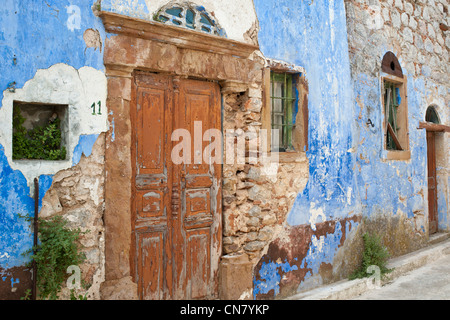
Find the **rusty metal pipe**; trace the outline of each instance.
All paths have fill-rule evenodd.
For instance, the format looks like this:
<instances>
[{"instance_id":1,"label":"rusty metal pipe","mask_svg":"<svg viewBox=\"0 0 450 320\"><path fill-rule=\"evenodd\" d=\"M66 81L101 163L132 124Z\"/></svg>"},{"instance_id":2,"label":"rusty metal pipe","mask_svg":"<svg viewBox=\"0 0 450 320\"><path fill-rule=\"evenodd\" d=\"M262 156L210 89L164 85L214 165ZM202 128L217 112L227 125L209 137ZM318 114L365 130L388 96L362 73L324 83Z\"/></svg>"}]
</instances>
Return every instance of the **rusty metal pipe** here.
<instances>
[{"instance_id":1,"label":"rusty metal pipe","mask_svg":"<svg viewBox=\"0 0 450 320\"><path fill-rule=\"evenodd\" d=\"M38 224L39 202L39 185L38 178L34 178L34 202L35 206L34 211L34 234L33 249L33 253L36 254L35 248L37 247L38 241ZM36 300L37 298L37 265L35 260L33 258L33 283L32 296L32 300Z\"/></svg>"}]
</instances>

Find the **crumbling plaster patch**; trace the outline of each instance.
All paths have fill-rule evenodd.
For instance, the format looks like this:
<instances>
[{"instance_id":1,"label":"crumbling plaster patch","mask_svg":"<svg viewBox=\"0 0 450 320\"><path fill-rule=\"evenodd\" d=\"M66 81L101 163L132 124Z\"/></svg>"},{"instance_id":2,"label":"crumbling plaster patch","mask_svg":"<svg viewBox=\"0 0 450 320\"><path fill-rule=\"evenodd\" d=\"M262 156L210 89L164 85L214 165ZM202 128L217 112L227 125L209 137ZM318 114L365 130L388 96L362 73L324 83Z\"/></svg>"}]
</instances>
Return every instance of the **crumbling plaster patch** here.
<instances>
[{"instance_id":1,"label":"crumbling plaster patch","mask_svg":"<svg viewBox=\"0 0 450 320\"><path fill-rule=\"evenodd\" d=\"M310 225L294 226L286 226L280 235L269 245L268 252L261 259L255 269L253 278L255 299L281 299L301 291L314 288L319 285L333 282L340 279L357 265L356 257L353 253L357 244L354 244L360 229L361 216L354 216L345 219L321 222L316 225L316 230L312 229Z\"/></svg>"},{"instance_id":2,"label":"crumbling plaster patch","mask_svg":"<svg viewBox=\"0 0 450 320\"><path fill-rule=\"evenodd\" d=\"M88 157L82 157L78 163L69 169L60 171L52 177L52 183L42 200L42 208L39 215L42 219L57 215L63 216L68 222L69 228L79 228L83 233L80 237L80 243L86 259L80 266L83 283L87 284L86 289L79 288L77 294L87 294L88 299L100 300L100 286L105 280L105 230L103 222L104 200L104 186L105 134L100 134L92 146ZM70 290L64 285L59 299L70 299Z\"/></svg>"},{"instance_id":3,"label":"crumbling plaster patch","mask_svg":"<svg viewBox=\"0 0 450 320\"><path fill-rule=\"evenodd\" d=\"M89 28L84 32L83 37L84 40L86 45L86 48L94 48L96 51L98 47L101 53L102 49L102 41L101 36L99 31Z\"/></svg>"},{"instance_id":4,"label":"crumbling plaster patch","mask_svg":"<svg viewBox=\"0 0 450 320\"><path fill-rule=\"evenodd\" d=\"M90 67L83 67L78 70L65 64L57 64L47 69L42 69L37 71L33 79L29 80L21 89L16 89L15 92L4 91L4 96L0 110L0 126L2 130L0 134L0 144L5 148L5 154L12 169L21 171L27 180L28 186L32 185L33 179L42 175L50 175L71 167L73 163L73 154L76 147L79 143L80 137L84 135L99 134L108 130L106 103L106 77L103 72ZM48 104L68 105L68 128L66 147L68 154L67 159L62 161L19 160L12 161L12 117L14 101ZM91 104L95 103L97 108L99 101L102 107L102 114L98 114L98 108L95 115L92 114Z\"/></svg>"}]
</instances>

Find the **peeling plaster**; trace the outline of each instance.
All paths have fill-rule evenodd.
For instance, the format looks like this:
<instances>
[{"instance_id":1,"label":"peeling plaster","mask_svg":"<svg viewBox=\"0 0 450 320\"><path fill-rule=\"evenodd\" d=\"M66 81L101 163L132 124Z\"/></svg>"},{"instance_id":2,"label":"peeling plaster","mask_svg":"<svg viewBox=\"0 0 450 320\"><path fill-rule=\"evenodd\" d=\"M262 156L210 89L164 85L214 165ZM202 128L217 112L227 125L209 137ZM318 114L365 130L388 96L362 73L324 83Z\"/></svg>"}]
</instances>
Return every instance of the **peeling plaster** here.
<instances>
[{"instance_id":1,"label":"peeling plaster","mask_svg":"<svg viewBox=\"0 0 450 320\"><path fill-rule=\"evenodd\" d=\"M308 270L296 278L297 290L325 282L320 269L335 263L342 251L338 250L351 229L356 229L360 220L347 220L344 229L341 221L352 215L368 217L394 218L391 228L395 230L397 220L401 227L423 236L427 222L426 150L424 131L417 130L418 121L422 121L425 108L434 103L445 124L449 116L448 102L435 96L446 96L448 88L437 85L423 77L416 79L409 75L409 67L403 71L408 77L409 123L411 159L405 163L385 161L386 153L382 148L379 79L377 75L355 72L351 79L349 63L345 8L342 1L254 0L228 0L227 5L211 0L193 0L216 17L230 39L251 42L247 34L258 28L262 54L276 61L299 66L308 75L309 93L309 142L310 178L304 191L299 194L287 219L287 229L266 249L258 273L259 278L254 280L254 296L271 292L276 296L283 289L284 281L303 268ZM80 27L67 31L66 10L58 9L55 1L26 10L25 4L11 0L5 0L4 6L9 14L0 15L0 23L9 27L0 32L0 43L9 45L0 46L0 61L5 68L0 78L4 98L0 107L0 173L0 209L3 214L0 218L0 269L23 265L24 259L18 256L19 251L29 249L32 241L28 225L17 219L17 213L33 212L32 179L38 176L41 190L40 204L56 173L77 164L83 155L89 156L99 133L108 131L106 103L106 78L102 72L101 54L104 32L100 19L93 16L90 5L81 5L82 23ZM50 165L42 161L20 163L11 160L11 124L13 100L36 99L43 103L65 103L69 105L70 138L68 147L69 159ZM102 9L144 19L152 19L153 14L168 1L162 0L102 0ZM450 220L448 211L450 178L444 170L438 178L439 227L448 230ZM54 30L54 34L40 32L41 23L30 24L28 28L22 28L32 17L44 17L48 30ZM104 107L104 115L93 118L89 106L98 99ZM450 156L450 149L447 141L444 148L443 163L439 169L447 167ZM99 30L94 39L83 38L84 30ZM307 246L304 256L291 254L303 245ZM380 45L379 57L389 48ZM114 131L115 123L112 117L112 142L115 138ZM366 124L370 117L375 127L368 128ZM431 70L425 67L423 76L430 75ZM11 287L20 281L11 277ZM30 41L29 34L40 38ZM60 41L47 41L57 36ZM12 15L15 9L23 14ZM60 50L66 47L78 50ZM87 45L95 50L85 50Z\"/></svg>"},{"instance_id":2,"label":"peeling plaster","mask_svg":"<svg viewBox=\"0 0 450 320\"><path fill-rule=\"evenodd\" d=\"M269 1L255 0L255 6L260 24L259 41L262 54L268 59L298 66L305 71L309 89L308 95L309 123L308 141L309 147L307 154L310 164L308 184L303 192L298 195L287 219L287 223L292 226L308 224L314 227L315 220L326 221L330 219L343 218L356 212L361 212L356 174L353 169L356 164L356 147L353 114L355 114L348 50L345 8L342 1L301 3L287 0L281 1ZM292 24L294 18L296 23Z\"/></svg>"},{"instance_id":3,"label":"peeling plaster","mask_svg":"<svg viewBox=\"0 0 450 320\"><path fill-rule=\"evenodd\" d=\"M272 262L266 263L264 261L259 271L259 276L261 280L254 282L254 287L253 292L255 296L259 294L267 294L273 290L274 295L278 295L280 291L279 285L282 278L280 272L286 273L294 270L298 270L298 267L295 265L291 266L288 262Z\"/></svg>"},{"instance_id":4,"label":"peeling plaster","mask_svg":"<svg viewBox=\"0 0 450 320\"><path fill-rule=\"evenodd\" d=\"M316 235L312 235L310 246L307 255L302 262L300 268L312 269L312 274L318 274L320 266L324 263L332 264L335 256L341 243L341 240L343 236L342 227L340 223L341 222L337 222L335 228L334 233L330 233L325 235L321 235L318 239Z\"/></svg>"},{"instance_id":5,"label":"peeling plaster","mask_svg":"<svg viewBox=\"0 0 450 320\"><path fill-rule=\"evenodd\" d=\"M254 299L260 299L283 298L301 291L338 279L340 272L335 273L333 266L338 265L344 268L353 264L354 254L348 257L348 250L345 246L353 241L360 225L361 217L356 216L338 221L329 221L317 223L315 231L308 225L287 227L282 231L280 236L271 243L266 253L256 267L254 277Z\"/></svg>"},{"instance_id":6,"label":"peeling plaster","mask_svg":"<svg viewBox=\"0 0 450 320\"><path fill-rule=\"evenodd\" d=\"M106 103L106 77L103 72L89 67L84 67L78 70L65 64L56 64L48 69L38 70L34 78L26 82L23 88L14 90L15 92L4 91L2 105L0 109L0 126L2 130L0 134L0 144L5 148L5 154L12 169L20 171L27 180L27 184L31 189L34 178L43 175L51 175L70 167L78 161L75 149L79 143L81 136L96 134L108 131ZM69 128L66 135L68 137L66 147L68 154L67 160L57 161L23 160L12 160L12 121L13 101L32 102L47 104L57 104L68 105L68 120ZM97 106L99 101L103 107L103 113L93 115L90 107L94 102ZM86 148L83 152L88 153ZM85 141L81 137L81 142Z\"/></svg>"},{"instance_id":7,"label":"peeling plaster","mask_svg":"<svg viewBox=\"0 0 450 320\"><path fill-rule=\"evenodd\" d=\"M99 134L108 130L106 103L106 77L102 72L89 67L84 67L79 70L64 64L57 64L48 69L38 71L34 78L25 83L24 87L13 92L5 91L3 95L2 107L0 109L0 126L2 130L0 134L0 210L2 214L0 218L0 250L2 254L0 261L0 267L7 269L24 265L28 259L20 255L32 247L32 234L28 222L19 218L18 214L34 216L33 184L34 178L38 177L40 190L39 197L39 211L42 207L42 201L47 191L52 186L53 175L60 171L71 167L78 162L82 154L89 156L93 145ZM68 120L69 124L67 149L69 157L64 161L12 160L12 112L14 100L25 102L38 102L46 104L68 104ZM93 115L90 106L93 101L100 101L104 108L103 115Z\"/></svg>"},{"instance_id":8,"label":"peeling plaster","mask_svg":"<svg viewBox=\"0 0 450 320\"><path fill-rule=\"evenodd\" d=\"M79 137L79 141L73 152L73 161L72 166L74 166L80 162L82 155L89 157L91 154L94 145L98 138L99 134L92 134L90 135L82 135Z\"/></svg>"},{"instance_id":9,"label":"peeling plaster","mask_svg":"<svg viewBox=\"0 0 450 320\"><path fill-rule=\"evenodd\" d=\"M326 217L322 208L315 208L315 203L311 203L310 212L310 217L309 222L311 226L312 230L316 231L316 223L319 222L324 222L326 221ZM321 217L321 221L318 221L318 218Z\"/></svg>"}]
</instances>

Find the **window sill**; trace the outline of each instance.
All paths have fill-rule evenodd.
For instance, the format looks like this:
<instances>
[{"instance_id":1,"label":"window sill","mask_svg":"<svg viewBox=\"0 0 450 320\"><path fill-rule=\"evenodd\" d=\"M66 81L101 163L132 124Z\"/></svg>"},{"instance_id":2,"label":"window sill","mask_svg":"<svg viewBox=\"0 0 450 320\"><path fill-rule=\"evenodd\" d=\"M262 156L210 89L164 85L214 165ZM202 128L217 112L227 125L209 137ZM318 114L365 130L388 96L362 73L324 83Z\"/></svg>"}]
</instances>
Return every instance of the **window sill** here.
<instances>
[{"instance_id":1,"label":"window sill","mask_svg":"<svg viewBox=\"0 0 450 320\"><path fill-rule=\"evenodd\" d=\"M279 163L298 163L307 161L306 152L279 152L278 151Z\"/></svg>"},{"instance_id":2,"label":"window sill","mask_svg":"<svg viewBox=\"0 0 450 320\"><path fill-rule=\"evenodd\" d=\"M403 161L410 160L411 156L411 152L410 150L400 151L384 150L383 155L383 159L386 160L396 160Z\"/></svg>"}]
</instances>

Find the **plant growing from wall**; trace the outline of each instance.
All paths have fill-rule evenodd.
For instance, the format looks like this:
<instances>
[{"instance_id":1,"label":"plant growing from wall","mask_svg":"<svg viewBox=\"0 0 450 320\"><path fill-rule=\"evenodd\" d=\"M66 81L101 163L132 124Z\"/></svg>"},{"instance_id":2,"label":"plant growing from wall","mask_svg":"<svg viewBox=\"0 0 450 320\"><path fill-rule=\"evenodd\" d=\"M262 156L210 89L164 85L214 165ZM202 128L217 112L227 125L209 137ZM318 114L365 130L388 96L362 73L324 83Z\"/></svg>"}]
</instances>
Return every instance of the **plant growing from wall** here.
<instances>
[{"instance_id":1,"label":"plant growing from wall","mask_svg":"<svg viewBox=\"0 0 450 320\"><path fill-rule=\"evenodd\" d=\"M66 148L61 145L61 126L60 119L57 117L49 121L47 124L27 130L23 125L26 119L22 116L19 108L14 108L13 113L13 159L17 160L22 159L55 160L64 160L66 157Z\"/></svg>"},{"instance_id":2,"label":"plant growing from wall","mask_svg":"<svg viewBox=\"0 0 450 320\"><path fill-rule=\"evenodd\" d=\"M387 268L387 261L389 258L389 253L386 247L382 244L381 239L378 235L366 233L363 234L364 252L363 250L362 262L359 268L352 273L349 278L352 280L359 278L363 278L371 276L373 274L368 272L368 268L372 266L377 266L380 270L380 275L382 276L392 271L392 269Z\"/></svg>"},{"instance_id":3,"label":"plant growing from wall","mask_svg":"<svg viewBox=\"0 0 450 320\"><path fill-rule=\"evenodd\" d=\"M73 230L68 228L66 220L61 216L55 216L48 219L38 218L39 226L38 243L37 247L33 247L33 253L29 251L24 254L32 253L31 258L36 262L37 268L37 289L40 299L56 300L62 288L63 283L68 279L67 270L69 266L77 266L84 262L86 256L80 251L79 236L85 233L78 229ZM75 297L74 292L71 292L71 299ZM27 217L27 221L34 219Z\"/></svg>"}]
</instances>

